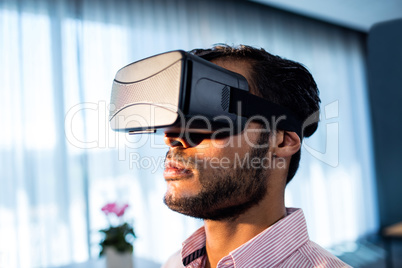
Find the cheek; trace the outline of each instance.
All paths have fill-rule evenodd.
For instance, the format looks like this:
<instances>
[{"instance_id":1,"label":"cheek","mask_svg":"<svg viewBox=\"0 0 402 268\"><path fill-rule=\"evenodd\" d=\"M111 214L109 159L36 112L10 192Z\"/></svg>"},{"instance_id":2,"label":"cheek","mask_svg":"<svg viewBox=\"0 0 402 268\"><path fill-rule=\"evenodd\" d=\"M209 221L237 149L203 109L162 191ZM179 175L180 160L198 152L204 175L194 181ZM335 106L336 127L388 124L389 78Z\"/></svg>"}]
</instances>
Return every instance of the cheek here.
<instances>
[{"instance_id":1,"label":"cheek","mask_svg":"<svg viewBox=\"0 0 402 268\"><path fill-rule=\"evenodd\" d=\"M205 142L205 144L199 144L205 146L200 149L196 149L194 153L195 159L200 163L204 165L199 168L206 171L207 173L207 170L219 168L232 168L237 158L243 159L247 152L249 152L250 148L247 143L240 139L236 136L218 140ZM204 175L210 175L209 173Z\"/></svg>"}]
</instances>

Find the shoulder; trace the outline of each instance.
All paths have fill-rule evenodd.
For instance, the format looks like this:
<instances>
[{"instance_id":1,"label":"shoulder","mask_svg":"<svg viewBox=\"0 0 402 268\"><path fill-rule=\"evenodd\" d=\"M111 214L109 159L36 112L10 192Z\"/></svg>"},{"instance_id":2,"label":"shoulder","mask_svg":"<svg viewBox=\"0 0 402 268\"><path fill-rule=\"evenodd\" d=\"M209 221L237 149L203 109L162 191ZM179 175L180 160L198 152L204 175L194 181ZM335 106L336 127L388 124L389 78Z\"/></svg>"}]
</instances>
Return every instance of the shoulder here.
<instances>
[{"instance_id":1,"label":"shoulder","mask_svg":"<svg viewBox=\"0 0 402 268\"><path fill-rule=\"evenodd\" d=\"M181 255L181 251L180 250L175 253L163 264L161 268L180 268L184 267L182 263Z\"/></svg>"},{"instance_id":2,"label":"shoulder","mask_svg":"<svg viewBox=\"0 0 402 268\"><path fill-rule=\"evenodd\" d=\"M351 267L329 252L317 244L311 241L309 241L302 246L298 249L281 264L280 267L297 267L307 267L312 268L316 267L329 268L347 268Z\"/></svg>"}]
</instances>

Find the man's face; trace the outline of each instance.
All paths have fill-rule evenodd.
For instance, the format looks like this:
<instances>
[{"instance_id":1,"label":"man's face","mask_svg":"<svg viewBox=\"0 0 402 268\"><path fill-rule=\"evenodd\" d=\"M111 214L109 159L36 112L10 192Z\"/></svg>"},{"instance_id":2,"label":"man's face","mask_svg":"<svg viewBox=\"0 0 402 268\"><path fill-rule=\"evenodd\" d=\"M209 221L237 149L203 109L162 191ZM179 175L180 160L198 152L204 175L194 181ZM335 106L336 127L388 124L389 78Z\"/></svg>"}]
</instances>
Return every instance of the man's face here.
<instances>
[{"instance_id":1,"label":"man's face","mask_svg":"<svg viewBox=\"0 0 402 268\"><path fill-rule=\"evenodd\" d=\"M164 200L168 207L183 214L198 218L216 220L234 218L262 200L267 192L267 183L271 162L268 144L269 135L258 123L250 122L240 134L217 138L212 140L210 136L198 135L196 144L192 144L186 137L180 137L173 133L165 133L165 141L170 147L166 157L164 177L167 183L167 190ZM248 62L230 61L215 61L214 63L232 71L242 74L250 81L248 70L249 66Z\"/></svg>"}]
</instances>

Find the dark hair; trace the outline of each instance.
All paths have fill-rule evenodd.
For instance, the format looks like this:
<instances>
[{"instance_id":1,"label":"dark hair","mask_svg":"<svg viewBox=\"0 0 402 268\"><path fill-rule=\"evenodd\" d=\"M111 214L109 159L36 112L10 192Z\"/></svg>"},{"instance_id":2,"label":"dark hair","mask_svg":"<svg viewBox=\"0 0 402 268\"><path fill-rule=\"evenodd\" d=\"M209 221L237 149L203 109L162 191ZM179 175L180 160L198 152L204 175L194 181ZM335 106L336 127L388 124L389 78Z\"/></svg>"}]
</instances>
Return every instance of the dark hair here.
<instances>
[{"instance_id":1,"label":"dark hair","mask_svg":"<svg viewBox=\"0 0 402 268\"><path fill-rule=\"evenodd\" d=\"M282 106L286 107L298 115L301 122L305 122L307 118L319 111L319 105L320 101L318 88L311 74L304 66L299 63L273 55L261 48L260 49L249 46L243 45L236 47L229 46L225 44L219 44L210 49L195 49L189 52L209 61L216 59L229 60L245 60L250 63L251 68L250 72L251 76L250 87L250 92ZM299 166L300 158L300 150L292 156L287 177L287 183L293 178ZM303 137L309 137L315 132L318 126L317 120L303 129Z\"/></svg>"}]
</instances>

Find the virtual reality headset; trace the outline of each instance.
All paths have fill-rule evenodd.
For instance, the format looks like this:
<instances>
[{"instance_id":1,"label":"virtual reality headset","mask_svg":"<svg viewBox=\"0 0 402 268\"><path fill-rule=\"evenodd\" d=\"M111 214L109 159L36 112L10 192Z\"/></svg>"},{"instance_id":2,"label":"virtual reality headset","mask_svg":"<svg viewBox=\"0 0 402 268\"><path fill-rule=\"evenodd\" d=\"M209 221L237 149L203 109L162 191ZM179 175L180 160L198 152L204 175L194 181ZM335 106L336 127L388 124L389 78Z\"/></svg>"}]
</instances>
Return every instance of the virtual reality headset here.
<instances>
[{"instance_id":1,"label":"virtual reality headset","mask_svg":"<svg viewBox=\"0 0 402 268\"><path fill-rule=\"evenodd\" d=\"M207 134L231 129L237 132L244 130L247 120L259 121L272 128L295 132L301 137L301 123L295 115L290 110L271 102L250 93L246 78L201 58L181 50L177 50L146 58L128 65L118 71L113 82L111 98L110 121L111 128L116 131L122 131L132 133L152 133L159 129L165 132L181 133L186 132Z\"/></svg>"}]
</instances>

